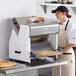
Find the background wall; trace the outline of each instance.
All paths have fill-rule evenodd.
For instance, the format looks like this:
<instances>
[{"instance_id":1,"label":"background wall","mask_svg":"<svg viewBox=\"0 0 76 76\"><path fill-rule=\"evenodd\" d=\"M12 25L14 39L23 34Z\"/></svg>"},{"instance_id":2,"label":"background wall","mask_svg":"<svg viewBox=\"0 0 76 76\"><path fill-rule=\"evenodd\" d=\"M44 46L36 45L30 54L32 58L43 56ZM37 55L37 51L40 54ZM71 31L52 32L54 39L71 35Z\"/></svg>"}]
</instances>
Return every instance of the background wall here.
<instances>
[{"instance_id":1,"label":"background wall","mask_svg":"<svg viewBox=\"0 0 76 76\"><path fill-rule=\"evenodd\" d=\"M34 0L0 0L0 59L7 59L8 58L9 44L9 40L12 29L11 25L10 27L8 20L7 22L7 18L16 17L20 17L31 16L36 15L36 1ZM33 71L18 73L10 75L7 76L36 76L36 72L34 69ZM0 76L4 76L5 75L1 75L0 73Z\"/></svg>"},{"instance_id":2,"label":"background wall","mask_svg":"<svg viewBox=\"0 0 76 76\"><path fill-rule=\"evenodd\" d=\"M9 39L11 32L12 28L9 24L7 20L7 18L15 17L19 17L30 16L36 15L36 1L34 0L0 0L0 59L3 59L8 58L8 53L9 47L8 49Z\"/></svg>"}]
</instances>

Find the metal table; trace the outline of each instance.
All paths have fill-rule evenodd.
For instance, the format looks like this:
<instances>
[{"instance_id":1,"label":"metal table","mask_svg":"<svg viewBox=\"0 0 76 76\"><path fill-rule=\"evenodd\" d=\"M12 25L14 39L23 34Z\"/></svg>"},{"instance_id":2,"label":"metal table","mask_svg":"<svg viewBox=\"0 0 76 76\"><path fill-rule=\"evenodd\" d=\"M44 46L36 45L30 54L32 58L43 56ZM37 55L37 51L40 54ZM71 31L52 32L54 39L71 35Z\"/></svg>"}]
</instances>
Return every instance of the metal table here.
<instances>
[{"instance_id":1,"label":"metal table","mask_svg":"<svg viewBox=\"0 0 76 76\"><path fill-rule=\"evenodd\" d=\"M56 61L54 62L53 62L49 64L47 64L35 66L26 65L26 64L17 63L15 67L7 68L0 68L0 73L3 74L5 75L3 76L7 76L7 75L15 73L28 71L41 69L44 68L52 67L59 66L59 76L61 76L61 66L67 64L69 62L65 61Z\"/></svg>"}]
</instances>

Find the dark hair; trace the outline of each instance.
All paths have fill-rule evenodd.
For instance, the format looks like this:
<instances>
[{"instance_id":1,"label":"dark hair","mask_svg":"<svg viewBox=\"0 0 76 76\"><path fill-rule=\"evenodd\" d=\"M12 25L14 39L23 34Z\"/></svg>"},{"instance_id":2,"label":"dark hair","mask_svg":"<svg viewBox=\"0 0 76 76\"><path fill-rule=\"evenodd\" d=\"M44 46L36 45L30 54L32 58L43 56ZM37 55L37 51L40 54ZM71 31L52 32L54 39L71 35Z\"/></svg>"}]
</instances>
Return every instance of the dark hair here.
<instances>
[{"instance_id":1,"label":"dark hair","mask_svg":"<svg viewBox=\"0 0 76 76\"><path fill-rule=\"evenodd\" d=\"M73 16L68 14L67 15L66 14L67 18L71 18Z\"/></svg>"}]
</instances>

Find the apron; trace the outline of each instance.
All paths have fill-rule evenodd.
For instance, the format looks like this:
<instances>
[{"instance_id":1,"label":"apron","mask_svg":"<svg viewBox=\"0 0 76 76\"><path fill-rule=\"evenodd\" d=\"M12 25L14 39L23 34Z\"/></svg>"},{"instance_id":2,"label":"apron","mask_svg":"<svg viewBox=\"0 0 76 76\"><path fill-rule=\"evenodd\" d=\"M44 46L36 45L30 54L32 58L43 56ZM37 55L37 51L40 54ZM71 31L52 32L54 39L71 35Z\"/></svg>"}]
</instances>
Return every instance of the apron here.
<instances>
[{"instance_id":1,"label":"apron","mask_svg":"<svg viewBox=\"0 0 76 76\"><path fill-rule=\"evenodd\" d=\"M61 76L75 76L75 57L73 49L72 48L66 52L64 52L69 54L65 54L59 55L58 60L68 61L68 64L64 65L62 65L61 70ZM68 40L66 35L66 31L69 20L68 19L65 29L60 29L60 31L58 37L58 45L60 50L66 47L67 43L68 45ZM60 67L53 67L52 70L52 76L59 76L58 72L59 74L59 72L58 68Z\"/></svg>"}]
</instances>

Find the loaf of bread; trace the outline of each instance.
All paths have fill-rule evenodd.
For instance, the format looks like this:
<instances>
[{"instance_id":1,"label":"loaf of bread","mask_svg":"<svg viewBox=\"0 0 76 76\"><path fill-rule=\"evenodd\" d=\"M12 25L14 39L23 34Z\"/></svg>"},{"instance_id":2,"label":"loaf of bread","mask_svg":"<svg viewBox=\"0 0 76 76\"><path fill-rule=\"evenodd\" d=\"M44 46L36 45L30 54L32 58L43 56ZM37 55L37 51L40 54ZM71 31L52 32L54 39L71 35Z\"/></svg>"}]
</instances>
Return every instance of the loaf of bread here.
<instances>
[{"instance_id":1,"label":"loaf of bread","mask_svg":"<svg viewBox=\"0 0 76 76\"><path fill-rule=\"evenodd\" d=\"M39 36L41 37L33 37L32 36L31 41L37 41L43 38L44 37Z\"/></svg>"},{"instance_id":2,"label":"loaf of bread","mask_svg":"<svg viewBox=\"0 0 76 76\"><path fill-rule=\"evenodd\" d=\"M42 56L51 55L58 54L60 52L54 51L43 51L36 53L36 55L37 57Z\"/></svg>"},{"instance_id":3,"label":"loaf of bread","mask_svg":"<svg viewBox=\"0 0 76 76\"><path fill-rule=\"evenodd\" d=\"M16 65L16 62L12 62L6 61L0 61L0 68L7 68L12 67Z\"/></svg>"}]
</instances>

